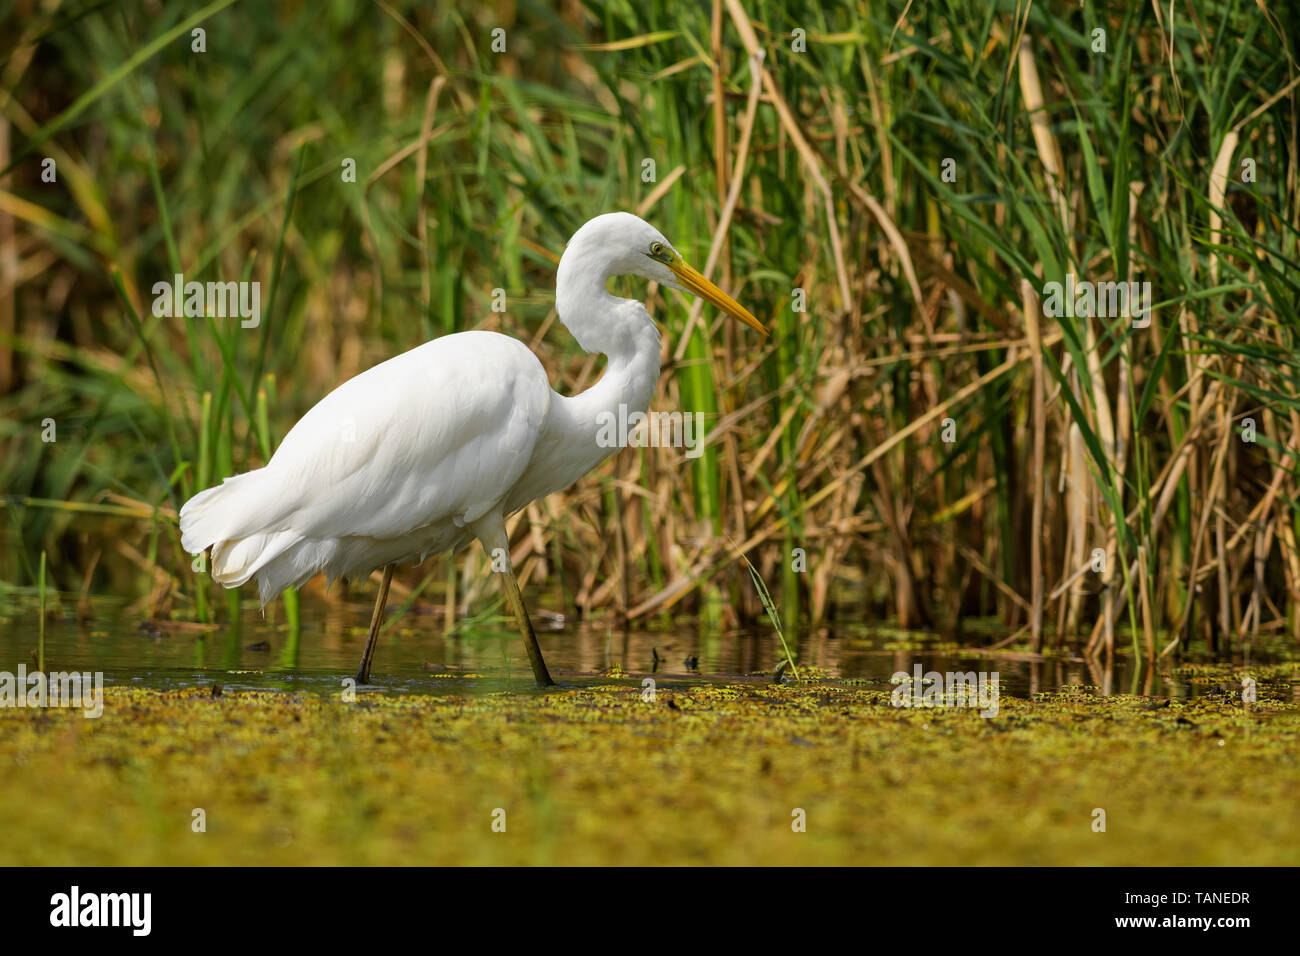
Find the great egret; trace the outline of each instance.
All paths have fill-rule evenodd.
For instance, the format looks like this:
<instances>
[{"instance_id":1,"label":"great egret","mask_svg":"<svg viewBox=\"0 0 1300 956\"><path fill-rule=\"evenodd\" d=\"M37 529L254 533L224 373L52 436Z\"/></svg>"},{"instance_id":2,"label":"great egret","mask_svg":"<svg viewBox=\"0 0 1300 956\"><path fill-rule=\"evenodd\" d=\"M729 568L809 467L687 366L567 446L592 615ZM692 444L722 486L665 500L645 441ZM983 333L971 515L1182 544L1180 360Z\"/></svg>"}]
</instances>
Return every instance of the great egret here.
<instances>
[{"instance_id":1,"label":"great egret","mask_svg":"<svg viewBox=\"0 0 1300 956\"><path fill-rule=\"evenodd\" d=\"M660 373L660 333L642 302L613 296L605 287L610 276L635 275L698 296L766 336L766 329L753 315L686 263L662 234L638 216L611 212L588 221L574 235L557 266L556 303L559 317L584 350L607 355L607 369L596 384L571 398L552 391L541 362L522 342L494 332L472 331L442 336L368 369L330 392L291 429L266 465L196 494L180 510L181 545L192 555L211 548L212 578L231 589L256 577L262 606L282 591L324 572L330 580L384 571L356 681L367 683L394 565L461 548L475 536L504 569L502 581L539 686L552 684L509 560L505 518L534 500L568 486L618 449L597 439L603 413L647 409Z\"/></svg>"}]
</instances>

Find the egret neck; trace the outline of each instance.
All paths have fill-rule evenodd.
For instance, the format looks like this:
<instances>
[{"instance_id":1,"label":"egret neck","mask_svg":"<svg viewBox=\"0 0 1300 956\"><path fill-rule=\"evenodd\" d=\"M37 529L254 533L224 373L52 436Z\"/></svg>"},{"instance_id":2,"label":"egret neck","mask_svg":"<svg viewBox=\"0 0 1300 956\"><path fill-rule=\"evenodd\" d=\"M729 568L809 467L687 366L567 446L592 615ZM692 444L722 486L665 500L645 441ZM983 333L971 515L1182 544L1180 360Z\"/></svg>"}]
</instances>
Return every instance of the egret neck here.
<instances>
[{"instance_id":1,"label":"egret neck","mask_svg":"<svg viewBox=\"0 0 1300 956\"><path fill-rule=\"evenodd\" d=\"M554 396L546 428L546 440L538 443L534 460L525 477L542 476L547 487L536 496L568 485L620 449L597 442L603 418L647 411L655 391L661 368L659 331L642 302L614 296L605 290L603 280L585 282L576 288L564 281L565 272L562 262L556 303L560 318L585 351L603 354L608 361L602 377L593 385L575 396Z\"/></svg>"}]
</instances>

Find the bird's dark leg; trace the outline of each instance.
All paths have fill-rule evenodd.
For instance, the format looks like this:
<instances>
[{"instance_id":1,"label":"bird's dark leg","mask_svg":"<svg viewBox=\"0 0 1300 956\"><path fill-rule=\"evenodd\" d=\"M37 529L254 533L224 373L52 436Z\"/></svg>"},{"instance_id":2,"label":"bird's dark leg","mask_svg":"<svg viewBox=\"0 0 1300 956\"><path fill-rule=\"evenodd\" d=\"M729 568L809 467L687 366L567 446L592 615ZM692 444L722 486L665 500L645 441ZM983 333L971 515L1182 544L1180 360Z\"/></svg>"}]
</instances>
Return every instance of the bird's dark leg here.
<instances>
[{"instance_id":1,"label":"bird's dark leg","mask_svg":"<svg viewBox=\"0 0 1300 956\"><path fill-rule=\"evenodd\" d=\"M389 564L384 568L382 578L373 613L368 636L362 659L355 677L356 684L360 685L368 683L372 658L377 642L378 633L384 617L384 611L395 564Z\"/></svg>"},{"instance_id":2,"label":"bird's dark leg","mask_svg":"<svg viewBox=\"0 0 1300 956\"><path fill-rule=\"evenodd\" d=\"M539 644L523 601L517 580L512 569L501 572L505 592L521 632L536 682L539 687L556 686L550 675L542 655Z\"/></svg>"}]
</instances>

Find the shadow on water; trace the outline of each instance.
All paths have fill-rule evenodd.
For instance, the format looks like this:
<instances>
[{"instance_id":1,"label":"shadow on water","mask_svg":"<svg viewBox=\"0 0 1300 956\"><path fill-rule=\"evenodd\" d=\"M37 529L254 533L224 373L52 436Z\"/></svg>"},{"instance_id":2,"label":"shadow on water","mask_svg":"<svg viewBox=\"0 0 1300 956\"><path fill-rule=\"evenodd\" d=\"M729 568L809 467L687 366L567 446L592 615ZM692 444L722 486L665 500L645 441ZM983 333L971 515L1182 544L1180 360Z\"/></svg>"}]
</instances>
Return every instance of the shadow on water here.
<instances>
[{"instance_id":1,"label":"shadow on water","mask_svg":"<svg viewBox=\"0 0 1300 956\"><path fill-rule=\"evenodd\" d=\"M110 600L95 603L93 618L80 622L71 617L47 619L45 643L48 671L102 671L106 684L170 689L221 684L224 688L336 693L354 672L365 638L370 610L364 605L343 603L304 608L300 634L252 609L241 614L238 628L131 620ZM798 635L797 664L817 677L891 691L891 676L899 672L997 672L1001 693L1019 697L1085 688L1095 694L1135 693L1150 696L1182 698L1224 689L1191 668L1168 662L1154 668L1121 655L1109 674L1076 651L1048 657L955 644L938 636L885 630L849 625ZM771 630L701 631L684 622L674 631L625 630L608 624L573 624L541 613L538 632L547 661L560 683L573 686L618 682L638 683L650 675L662 686L709 682L767 681L784 655L779 640ZM509 621L500 619L445 635L440 618L412 612L382 632L372 674L375 692L475 694L531 690L530 670L519 639ZM35 669L37 613L10 607L0 621L0 670ZM1227 663L1249 667L1278 659L1263 645L1246 658L1240 654Z\"/></svg>"}]
</instances>

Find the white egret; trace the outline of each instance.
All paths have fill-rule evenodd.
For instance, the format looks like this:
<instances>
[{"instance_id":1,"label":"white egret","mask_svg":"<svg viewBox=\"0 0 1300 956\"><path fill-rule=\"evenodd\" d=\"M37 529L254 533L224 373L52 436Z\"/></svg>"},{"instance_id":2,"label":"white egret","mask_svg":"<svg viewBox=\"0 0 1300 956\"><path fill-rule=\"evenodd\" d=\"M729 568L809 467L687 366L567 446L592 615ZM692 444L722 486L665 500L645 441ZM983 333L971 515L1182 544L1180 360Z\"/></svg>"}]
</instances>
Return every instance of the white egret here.
<instances>
[{"instance_id":1,"label":"white egret","mask_svg":"<svg viewBox=\"0 0 1300 956\"><path fill-rule=\"evenodd\" d=\"M766 336L765 328L753 315L686 263L659 231L635 215L611 212L588 221L574 234L558 265L555 300L560 319L585 351L605 354L608 366L598 382L578 395L564 397L551 389L541 362L522 342L494 332L474 331L445 335L370 368L330 392L293 427L265 466L233 477L192 497L179 512L183 549L194 555L210 549L212 578L230 589L256 578L261 604L323 572L329 580L384 571L356 681L366 684L394 566L460 548L477 537L489 555L507 564L501 578L539 686L552 684L509 560L505 518L535 500L571 484L617 450L597 440L603 413L647 409L660 373L659 330L642 302L613 296L605 287L610 277L629 274L697 295Z\"/></svg>"}]
</instances>

